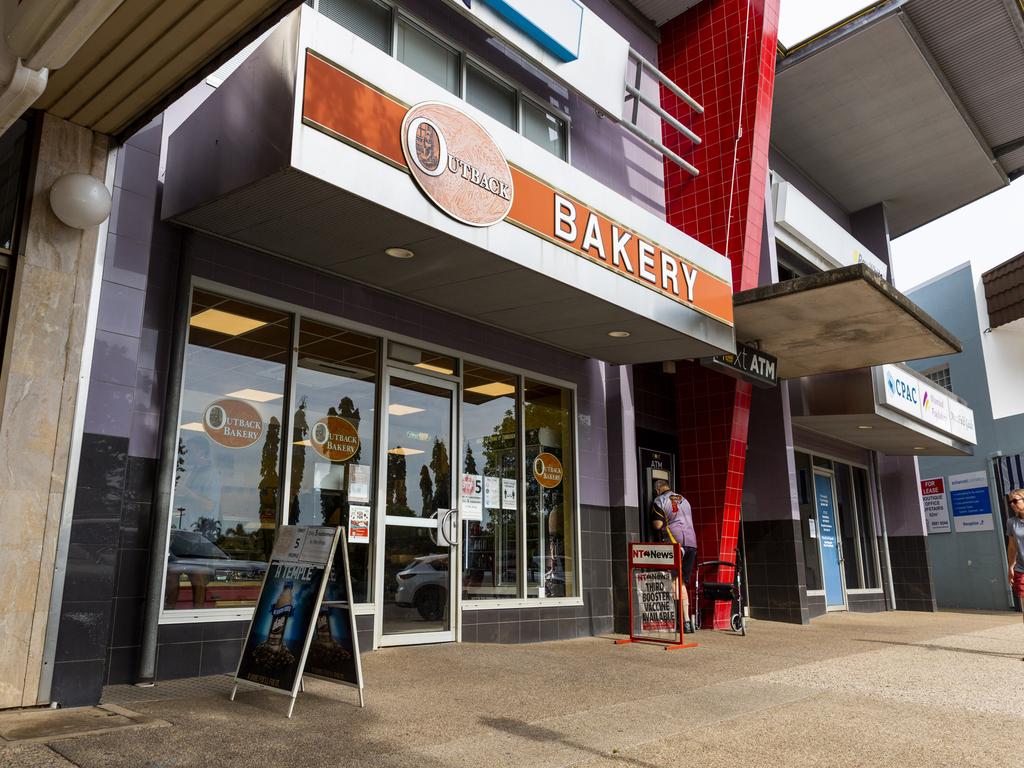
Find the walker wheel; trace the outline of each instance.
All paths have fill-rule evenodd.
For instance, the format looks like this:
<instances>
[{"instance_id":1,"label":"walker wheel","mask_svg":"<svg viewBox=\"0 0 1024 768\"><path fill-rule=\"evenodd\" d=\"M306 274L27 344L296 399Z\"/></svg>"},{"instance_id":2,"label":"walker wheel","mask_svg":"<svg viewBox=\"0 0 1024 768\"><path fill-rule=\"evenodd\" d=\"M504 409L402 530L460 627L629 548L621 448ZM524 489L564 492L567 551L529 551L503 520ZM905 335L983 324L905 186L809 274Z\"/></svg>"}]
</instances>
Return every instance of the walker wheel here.
<instances>
[{"instance_id":1,"label":"walker wheel","mask_svg":"<svg viewBox=\"0 0 1024 768\"><path fill-rule=\"evenodd\" d=\"M743 616L737 613L731 617L731 626L734 631L743 635L745 635L745 626Z\"/></svg>"}]
</instances>

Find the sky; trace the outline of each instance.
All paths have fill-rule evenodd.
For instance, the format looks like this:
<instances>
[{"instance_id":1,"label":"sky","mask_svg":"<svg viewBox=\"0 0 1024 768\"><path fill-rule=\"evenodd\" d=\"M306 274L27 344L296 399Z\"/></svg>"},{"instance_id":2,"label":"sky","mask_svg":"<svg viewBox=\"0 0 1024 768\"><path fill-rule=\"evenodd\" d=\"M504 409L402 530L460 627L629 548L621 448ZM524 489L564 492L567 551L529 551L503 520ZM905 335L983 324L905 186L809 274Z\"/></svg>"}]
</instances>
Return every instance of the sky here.
<instances>
[{"instance_id":1,"label":"sky","mask_svg":"<svg viewBox=\"0 0 1024 768\"><path fill-rule=\"evenodd\" d=\"M892 241L893 276L896 287L904 292L969 260L974 262L976 275L1024 251L1024 177L1011 185ZM791 47L873 3L862 0L781 0L779 40L784 46Z\"/></svg>"}]
</instances>

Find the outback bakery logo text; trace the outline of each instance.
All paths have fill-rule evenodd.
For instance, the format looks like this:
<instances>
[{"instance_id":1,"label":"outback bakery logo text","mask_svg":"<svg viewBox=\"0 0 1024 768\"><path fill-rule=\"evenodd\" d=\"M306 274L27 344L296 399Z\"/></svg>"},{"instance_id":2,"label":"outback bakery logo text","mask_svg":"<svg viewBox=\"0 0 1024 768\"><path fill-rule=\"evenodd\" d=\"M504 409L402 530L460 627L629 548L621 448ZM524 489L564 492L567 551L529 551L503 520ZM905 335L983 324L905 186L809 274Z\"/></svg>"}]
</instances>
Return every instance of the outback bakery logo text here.
<instances>
[{"instance_id":1,"label":"outback bakery logo text","mask_svg":"<svg viewBox=\"0 0 1024 768\"><path fill-rule=\"evenodd\" d=\"M426 196L445 213L463 223L475 226L490 226L504 219L513 205L514 187L511 171L502 153L488 133L468 115L451 106L437 102L423 102L408 110L402 124L402 150L414 179Z\"/></svg>"}]
</instances>

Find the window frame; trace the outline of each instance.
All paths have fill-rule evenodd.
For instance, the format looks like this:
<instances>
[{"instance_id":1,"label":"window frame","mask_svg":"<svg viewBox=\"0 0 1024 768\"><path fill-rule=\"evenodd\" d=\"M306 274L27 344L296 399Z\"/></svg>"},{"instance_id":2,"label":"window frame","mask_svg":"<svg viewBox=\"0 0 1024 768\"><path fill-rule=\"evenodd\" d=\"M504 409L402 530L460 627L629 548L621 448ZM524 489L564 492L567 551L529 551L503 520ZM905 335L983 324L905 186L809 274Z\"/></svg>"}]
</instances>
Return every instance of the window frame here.
<instances>
[{"instance_id":1,"label":"window frame","mask_svg":"<svg viewBox=\"0 0 1024 768\"><path fill-rule=\"evenodd\" d=\"M571 117L567 112L548 103L538 95L514 81L431 26L405 9L385 0L366 0L391 11L390 49L386 54L406 66L397 56L397 45L398 27L400 20L435 40L438 44L457 54L459 58L459 93L453 95L469 105L465 97L467 68L470 63L514 92L515 100L515 132L535 146L548 151L542 146L525 137L522 132L522 102L527 101L562 121L563 131L564 157L548 152L552 156L570 164L572 155L571 140ZM320 0L307 0L318 14Z\"/></svg>"},{"instance_id":2,"label":"window frame","mask_svg":"<svg viewBox=\"0 0 1024 768\"><path fill-rule=\"evenodd\" d=\"M464 541L461 515L457 554L459 563L453 587L457 595L456 640L461 641L461 611L530 607L583 606L584 595L579 456L579 397L576 383L390 331L194 275L190 279L187 301L190 307L196 290L207 291L226 298L247 302L288 314L292 324L292 345L286 366L285 401L283 405L282 434L291 434L295 391L294 367L297 363L297 339L302 320L306 319L377 338L379 344L375 414L380 414L383 394L381 383L387 367L402 368L423 374L423 370L388 359L388 345L394 342L454 357L459 361L459 375L447 377L439 374L429 374L439 379L456 382L458 399L457 436L459 447L459 474L463 474L464 448L463 421L461 411L464 372L467 364L478 365L516 376L518 381L517 408L524 408L525 378L570 391L572 404L570 408L574 494L569 511L573 516L573 571L578 595L571 597L518 598L477 601L463 599L461 558ZM158 621L160 625L251 620L255 607L166 610L161 599ZM291 451L282 449L281 476L277 514L277 525L287 518L291 486ZM352 605L354 615L375 615L378 596L374 587L378 564L373 556L370 561L370 600ZM526 474L525 461L525 418L519 417L518 426L519 497L525 505ZM174 426L176 440L180 439L182 401L187 375L187 361L182 359L181 391ZM161 583L166 585L167 561L171 531L169 526L160 555L163 561ZM522 531L517 548L525 550L525 506L521 515L517 507L517 534ZM374 415L374 439L381 443L382 419ZM168 496L168 508L154 512L170 516L173 512L173 493ZM518 580L525 584L526 569L520 566Z\"/></svg>"}]
</instances>

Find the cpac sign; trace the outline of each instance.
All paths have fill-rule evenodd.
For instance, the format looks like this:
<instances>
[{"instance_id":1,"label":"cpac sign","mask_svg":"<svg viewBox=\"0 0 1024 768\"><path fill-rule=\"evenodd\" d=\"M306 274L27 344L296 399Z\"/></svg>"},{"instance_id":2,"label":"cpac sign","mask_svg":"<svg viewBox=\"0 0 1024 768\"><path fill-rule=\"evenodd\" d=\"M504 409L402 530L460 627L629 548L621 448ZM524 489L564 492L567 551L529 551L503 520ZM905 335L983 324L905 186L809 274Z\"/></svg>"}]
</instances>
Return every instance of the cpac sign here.
<instances>
[{"instance_id":1,"label":"cpac sign","mask_svg":"<svg viewBox=\"0 0 1024 768\"><path fill-rule=\"evenodd\" d=\"M470 117L454 107L437 102L423 102L408 110L402 124L402 150L416 183L432 202L452 218L468 225L486 227L503 220L511 208L514 194L511 171L502 153L488 133Z\"/></svg>"}]
</instances>

